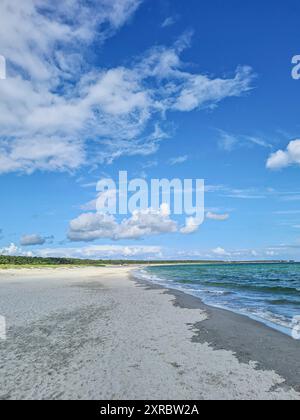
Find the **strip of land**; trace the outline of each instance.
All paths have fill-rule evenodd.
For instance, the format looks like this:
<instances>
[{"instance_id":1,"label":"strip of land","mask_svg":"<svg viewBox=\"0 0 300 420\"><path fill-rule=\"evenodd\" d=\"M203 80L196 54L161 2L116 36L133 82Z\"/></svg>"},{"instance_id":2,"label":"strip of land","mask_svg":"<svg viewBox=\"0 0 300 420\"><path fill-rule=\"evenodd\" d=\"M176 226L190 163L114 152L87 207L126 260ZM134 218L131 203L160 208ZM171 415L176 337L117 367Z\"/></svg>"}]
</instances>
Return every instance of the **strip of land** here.
<instances>
[{"instance_id":1,"label":"strip of land","mask_svg":"<svg viewBox=\"0 0 300 420\"><path fill-rule=\"evenodd\" d=\"M243 317L209 308L193 297L138 282L131 276L132 267L84 267L78 268L0 270L0 315L5 316L7 325L7 340L0 340L0 399L244 399L300 399L297 378L292 372L299 372L299 343L293 340Z\"/></svg>"}]
</instances>

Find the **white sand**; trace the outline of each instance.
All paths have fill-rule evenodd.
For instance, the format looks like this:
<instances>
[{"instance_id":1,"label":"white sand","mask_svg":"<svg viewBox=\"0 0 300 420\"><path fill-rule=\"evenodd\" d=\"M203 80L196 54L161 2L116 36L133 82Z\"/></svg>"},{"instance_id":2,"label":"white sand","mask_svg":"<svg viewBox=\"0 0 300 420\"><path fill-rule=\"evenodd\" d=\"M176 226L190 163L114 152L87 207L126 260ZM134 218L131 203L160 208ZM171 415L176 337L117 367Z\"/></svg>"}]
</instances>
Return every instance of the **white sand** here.
<instances>
[{"instance_id":1,"label":"white sand","mask_svg":"<svg viewBox=\"0 0 300 420\"><path fill-rule=\"evenodd\" d=\"M300 395L282 385L285 381L273 372L256 370L254 361L249 364L240 364L233 354L227 351L215 351L207 345L191 341L194 334L193 324L205 319L206 315L203 311L180 308L172 304L173 297L160 290L147 290L128 278L129 268L115 268L37 269L0 271L0 315L6 316L8 327L7 341L0 341L0 398L5 399L300 399Z\"/></svg>"}]
</instances>

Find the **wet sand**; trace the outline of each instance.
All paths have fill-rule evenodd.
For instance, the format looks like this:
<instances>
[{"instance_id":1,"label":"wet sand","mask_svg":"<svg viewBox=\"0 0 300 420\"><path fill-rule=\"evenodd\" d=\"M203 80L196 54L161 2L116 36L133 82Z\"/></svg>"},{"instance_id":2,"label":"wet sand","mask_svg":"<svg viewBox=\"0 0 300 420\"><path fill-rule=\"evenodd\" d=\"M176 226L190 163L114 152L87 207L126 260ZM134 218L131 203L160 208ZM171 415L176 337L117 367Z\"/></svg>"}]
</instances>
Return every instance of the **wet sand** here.
<instances>
[{"instance_id":1,"label":"wet sand","mask_svg":"<svg viewBox=\"0 0 300 420\"><path fill-rule=\"evenodd\" d=\"M177 290L163 288L147 282L138 280L142 284L150 289L157 288L162 290L166 293L175 297L174 305L184 308L195 309L197 308L205 311L207 315L207 319L196 324L195 323L196 333L192 340L200 343L208 343L215 349L232 350L239 360L244 363L248 363L253 360L257 361L257 368L265 370L273 370L284 377L287 385L288 384L300 393L300 342L261 323L244 316L225 310L209 306L205 304L198 298Z\"/></svg>"}]
</instances>

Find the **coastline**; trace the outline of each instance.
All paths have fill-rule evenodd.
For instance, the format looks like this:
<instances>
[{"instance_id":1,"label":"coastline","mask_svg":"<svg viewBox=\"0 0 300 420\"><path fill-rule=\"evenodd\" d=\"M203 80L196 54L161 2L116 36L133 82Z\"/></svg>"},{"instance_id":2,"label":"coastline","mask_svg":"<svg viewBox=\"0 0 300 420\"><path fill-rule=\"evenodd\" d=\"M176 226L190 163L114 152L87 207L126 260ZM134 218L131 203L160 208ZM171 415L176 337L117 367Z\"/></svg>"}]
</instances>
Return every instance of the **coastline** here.
<instances>
[{"instance_id":1,"label":"coastline","mask_svg":"<svg viewBox=\"0 0 300 420\"><path fill-rule=\"evenodd\" d=\"M299 372L293 341L287 342L286 337L259 324L240 316L206 306L198 299L183 293L132 279L132 271L138 267L105 267L101 268L77 268L0 271L0 313L7 317L7 341L0 341L1 364L0 370L0 399L126 399L188 399L192 400L219 399L289 399L300 400L298 384L291 371ZM269 353L272 346L277 350Z\"/></svg>"},{"instance_id":2,"label":"coastline","mask_svg":"<svg viewBox=\"0 0 300 420\"><path fill-rule=\"evenodd\" d=\"M149 289L159 289L174 297L173 305L188 309L199 309L206 312L207 319L194 325L195 331L193 341L201 343L209 343L216 350L227 350L233 352L241 363L248 363L255 360L258 369L275 371L281 376L285 378L287 384L300 393L300 361L299 357L300 347L300 342L283 333L268 326L262 322L254 320L245 315L239 314L229 310L219 308L205 304L200 298L193 296L182 291L158 285L144 279L133 277L135 281Z\"/></svg>"},{"instance_id":3,"label":"coastline","mask_svg":"<svg viewBox=\"0 0 300 420\"><path fill-rule=\"evenodd\" d=\"M295 287L283 284L279 284L275 286L267 284L263 285L248 282L248 286L239 282L239 273L232 277L233 282L230 284L230 278L227 282L211 283L216 289L207 289L206 285L210 286L208 279L203 277L204 287L200 288L201 280L198 273L193 273L182 270L184 264L179 267L180 280L177 275L177 270L174 270L173 276L168 272L157 272L148 271L152 266L144 265L141 269L136 271L137 279L148 281L152 284L160 285L164 288L168 288L177 290L200 299L207 306L235 313L235 314L247 317L281 333L292 337L292 320L299 316L299 311L294 308L291 312L287 307L283 308L279 305L298 305L293 299L293 294L298 293L300 289ZM247 296L246 292L239 294L239 289L244 291L248 288L248 292L253 290L261 292L268 291L270 296L264 297L265 301L259 296L256 298L252 296ZM193 287L183 287L184 283L196 285ZM217 297L227 296L231 295L229 299L217 299ZM211 272L210 277L218 276L218 273ZM271 311L277 305L280 309L279 311ZM230 272L231 268L236 269L236 264L230 264ZM173 269L177 266L170 264L167 268ZM219 267L226 269L226 264L220 264ZM247 269L247 272L251 278L251 268ZM289 295L282 296L281 292L282 290ZM195 276L195 282L188 276ZM259 264L260 269L267 264ZM284 269L292 264L284 264ZM213 299L210 298L210 294L215 295ZM279 296L273 295L279 291ZM251 311L251 307L257 309ZM273 269L276 264L272 264ZM227 278L229 272L227 269ZM161 265L157 267L165 267ZM268 272L264 275L268 276Z\"/></svg>"}]
</instances>

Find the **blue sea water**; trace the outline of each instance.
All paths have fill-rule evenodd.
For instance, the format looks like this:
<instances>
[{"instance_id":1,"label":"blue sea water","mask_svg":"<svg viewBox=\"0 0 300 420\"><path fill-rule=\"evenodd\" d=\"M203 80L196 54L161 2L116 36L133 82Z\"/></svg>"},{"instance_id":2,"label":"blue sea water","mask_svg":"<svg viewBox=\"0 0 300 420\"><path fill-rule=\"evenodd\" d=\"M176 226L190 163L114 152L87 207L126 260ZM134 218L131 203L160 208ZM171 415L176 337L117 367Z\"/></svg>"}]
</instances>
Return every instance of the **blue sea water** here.
<instances>
[{"instance_id":1,"label":"blue sea water","mask_svg":"<svg viewBox=\"0 0 300 420\"><path fill-rule=\"evenodd\" d=\"M292 330L292 321L294 317L300 315L300 264L212 264L196 265L154 266L140 270L136 273L139 277L166 287L176 289L200 298L205 304L225 309L248 316L282 332L290 335Z\"/></svg>"}]
</instances>

